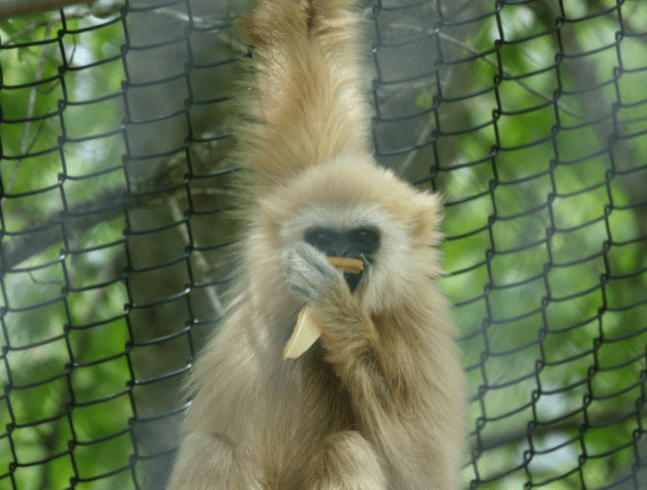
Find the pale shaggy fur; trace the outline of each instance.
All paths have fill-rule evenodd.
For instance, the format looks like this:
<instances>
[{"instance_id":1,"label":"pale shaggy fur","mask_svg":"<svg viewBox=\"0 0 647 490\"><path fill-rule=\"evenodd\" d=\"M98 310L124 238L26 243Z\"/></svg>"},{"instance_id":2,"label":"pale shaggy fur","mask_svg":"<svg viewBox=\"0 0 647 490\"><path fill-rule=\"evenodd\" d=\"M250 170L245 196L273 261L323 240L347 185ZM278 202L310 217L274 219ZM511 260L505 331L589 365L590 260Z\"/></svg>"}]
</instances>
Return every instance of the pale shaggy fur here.
<instances>
[{"instance_id":1,"label":"pale shaggy fur","mask_svg":"<svg viewBox=\"0 0 647 490\"><path fill-rule=\"evenodd\" d=\"M431 279L441 274L438 257L440 206L437 196L420 192L374 163L368 149L368 120L360 87L357 53L358 17L344 0L260 0L241 24L258 53L252 64L256 81L246 106L249 118L241 127L238 157L243 168L243 188L252 202L245 215L248 220L241 247L241 265L226 319L197 362L190 386L196 393L185 422L186 433L169 486L171 490L295 490L300 489L397 490L456 490L465 442L465 385L447 302ZM305 229L313 225L343 230L367 225L380 231L381 244L359 288L351 295L341 273L328 264L324 255L303 241ZM283 360L282 353L306 298L324 332L318 343L297 360ZM290 286L297 285L307 296L292 292Z\"/></svg>"}]
</instances>

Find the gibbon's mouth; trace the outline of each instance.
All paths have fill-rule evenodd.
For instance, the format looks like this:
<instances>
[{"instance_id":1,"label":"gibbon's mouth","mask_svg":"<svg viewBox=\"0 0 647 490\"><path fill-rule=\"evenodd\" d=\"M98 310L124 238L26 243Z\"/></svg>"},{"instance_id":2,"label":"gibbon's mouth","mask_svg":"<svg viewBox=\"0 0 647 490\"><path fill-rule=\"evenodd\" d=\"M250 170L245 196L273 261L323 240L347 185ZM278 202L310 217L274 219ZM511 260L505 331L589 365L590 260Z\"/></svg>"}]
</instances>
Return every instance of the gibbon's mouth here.
<instances>
[{"instance_id":1,"label":"gibbon's mouth","mask_svg":"<svg viewBox=\"0 0 647 490\"><path fill-rule=\"evenodd\" d=\"M353 293L361 281L363 275L363 271L362 271L355 274L351 273L344 273L343 275L345 280L349 287L351 293Z\"/></svg>"},{"instance_id":2,"label":"gibbon's mouth","mask_svg":"<svg viewBox=\"0 0 647 490\"><path fill-rule=\"evenodd\" d=\"M366 267L369 263L369 260L362 254L353 256L341 255L329 255L328 258L329 262L334 266L342 270L344 278L352 294L361 281Z\"/></svg>"}]
</instances>

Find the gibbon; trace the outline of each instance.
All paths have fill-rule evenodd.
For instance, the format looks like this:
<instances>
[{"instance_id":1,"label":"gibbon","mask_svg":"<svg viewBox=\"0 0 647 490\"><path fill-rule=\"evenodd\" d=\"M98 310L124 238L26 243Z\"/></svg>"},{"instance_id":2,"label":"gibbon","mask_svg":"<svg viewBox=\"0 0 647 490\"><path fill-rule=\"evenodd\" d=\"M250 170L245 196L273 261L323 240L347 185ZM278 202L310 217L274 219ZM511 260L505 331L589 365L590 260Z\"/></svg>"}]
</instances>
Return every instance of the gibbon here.
<instances>
[{"instance_id":1,"label":"gibbon","mask_svg":"<svg viewBox=\"0 0 647 490\"><path fill-rule=\"evenodd\" d=\"M369 146L370 122L362 88L358 46L361 19L350 0L259 0L240 23L256 53L251 62L252 86L243 107L245 117L238 132L241 188L248 200L239 268L226 318L197 361L189 384L194 396L185 421L185 433L169 485L170 490L361 490L456 490L465 444L465 381L446 300L432 280L442 274L439 261L441 206L438 196L417 190L374 162ZM301 357L285 360L282 354L302 308L307 305L322 331L318 340ZM328 256L361 259L363 271L346 274L329 263Z\"/></svg>"}]
</instances>

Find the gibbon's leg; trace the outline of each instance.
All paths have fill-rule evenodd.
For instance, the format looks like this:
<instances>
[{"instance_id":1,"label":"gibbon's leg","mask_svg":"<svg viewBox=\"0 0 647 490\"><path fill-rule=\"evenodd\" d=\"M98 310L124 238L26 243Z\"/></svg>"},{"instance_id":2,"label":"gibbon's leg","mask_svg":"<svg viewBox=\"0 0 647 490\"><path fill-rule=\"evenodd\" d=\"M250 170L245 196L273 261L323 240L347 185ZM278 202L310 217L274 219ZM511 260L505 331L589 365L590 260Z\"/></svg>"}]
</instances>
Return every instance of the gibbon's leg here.
<instances>
[{"instance_id":1,"label":"gibbon's leg","mask_svg":"<svg viewBox=\"0 0 647 490\"><path fill-rule=\"evenodd\" d=\"M347 431L331 435L324 441L319 456L315 459L313 471L315 482L309 487L313 490L387 490L387 484L378 457L369 443L357 431Z\"/></svg>"},{"instance_id":2,"label":"gibbon's leg","mask_svg":"<svg viewBox=\"0 0 647 490\"><path fill-rule=\"evenodd\" d=\"M227 440L220 436L198 432L192 432L186 436L182 443L176 461L176 466L167 490L250 490L249 483L238 460L234 446Z\"/></svg>"}]
</instances>

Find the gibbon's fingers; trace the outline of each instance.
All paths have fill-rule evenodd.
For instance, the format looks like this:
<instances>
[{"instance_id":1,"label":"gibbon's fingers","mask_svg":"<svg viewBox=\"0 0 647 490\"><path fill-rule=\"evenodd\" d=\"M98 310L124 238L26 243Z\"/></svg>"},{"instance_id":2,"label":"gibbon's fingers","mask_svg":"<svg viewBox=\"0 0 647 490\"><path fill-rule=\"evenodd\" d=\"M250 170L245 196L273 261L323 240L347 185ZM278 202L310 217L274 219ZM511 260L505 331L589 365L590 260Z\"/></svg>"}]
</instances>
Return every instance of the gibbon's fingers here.
<instances>
[{"instance_id":1,"label":"gibbon's fingers","mask_svg":"<svg viewBox=\"0 0 647 490\"><path fill-rule=\"evenodd\" d=\"M359 255L359 260L361 260L362 264L362 270L367 271L370 269L371 265L371 264L363 253Z\"/></svg>"},{"instance_id":2,"label":"gibbon's fingers","mask_svg":"<svg viewBox=\"0 0 647 490\"><path fill-rule=\"evenodd\" d=\"M307 302L313 304L322 301L326 292L345 283L341 272L329 263L325 255L314 247L301 241L288 253L288 260L287 277L292 291Z\"/></svg>"},{"instance_id":3,"label":"gibbon's fingers","mask_svg":"<svg viewBox=\"0 0 647 490\"><path fill-rule=\"evenodd\" d=\"M306 305L300 312L293 332L285 347L283 355L284 360L298 358L312 346L321 335L323 331L322 326L317 322L311 309ZM364 269L364 265L361 260L357 259L341 257L328 257L329 263L335 267L342 270L346 274L358 274Z\"/></svg>"}]
</instances>

